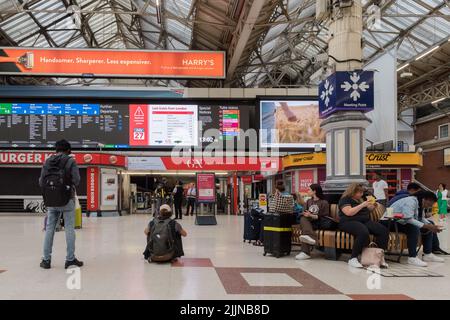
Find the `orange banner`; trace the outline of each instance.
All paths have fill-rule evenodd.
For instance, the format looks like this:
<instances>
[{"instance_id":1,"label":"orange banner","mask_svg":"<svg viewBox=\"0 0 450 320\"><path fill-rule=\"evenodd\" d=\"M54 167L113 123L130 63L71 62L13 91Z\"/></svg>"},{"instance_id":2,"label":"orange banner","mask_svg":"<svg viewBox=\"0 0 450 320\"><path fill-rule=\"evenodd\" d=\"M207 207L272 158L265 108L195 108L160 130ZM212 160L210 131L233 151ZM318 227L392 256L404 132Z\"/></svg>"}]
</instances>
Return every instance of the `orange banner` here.
<instances>
[{"instance_id":1,"label":"orange banner","mask_svg":"<svg viewBox=\"0 0 450 320\"><path fill-rule=\"evenodd\" d=\"M0 74L18 75L18 73L26 75L71 76L120 77L183 78L210 78L221 79L225 78L225 53L208 51L155 51L133 50L61 49L11 48L3 47L0 51Z\"/></svg>"}]
</instances>

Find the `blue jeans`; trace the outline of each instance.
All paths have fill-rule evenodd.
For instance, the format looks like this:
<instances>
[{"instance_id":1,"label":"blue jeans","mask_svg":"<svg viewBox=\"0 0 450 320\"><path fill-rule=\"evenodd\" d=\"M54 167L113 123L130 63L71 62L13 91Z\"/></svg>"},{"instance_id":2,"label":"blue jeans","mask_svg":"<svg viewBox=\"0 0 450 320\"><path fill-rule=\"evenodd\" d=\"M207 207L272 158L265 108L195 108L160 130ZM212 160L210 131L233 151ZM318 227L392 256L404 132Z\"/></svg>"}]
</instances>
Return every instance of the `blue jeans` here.
<instances>
[{"instance_id":1,"label":"blue jeans","mask_svg":"<svg viewBox=\"0 0 450 320\"><path fill-rule=\"evenodd\" d=\"M75 257L75 204L74 199L71 199L66 206L62 207L51 207L47 208L47 221L43 253L43 259L47 261L51 260L53 241L56 228L58 221L62 213L64 220L64 227L66 239L67 251L66 261L73 261Z\"/></svg>"},{"instance_id":2,"label":"blue jeans","mask_svg":"<svg viewBox=\"0 0 450 320\"><path fill-rule=\"evenodd\" d=\"M417 257L417 251L419 239L420 235L422 237L423 251L426 255L432 253L433 239L433 233L425 229L420 229L419 227L409 224L404 225L397 222L393 222L391 224L391 231L395 231L395 223L397 224L398 230L400 233L404 233L407 237L407 241L409 257L413 258ZM380 222L386 226L390 225L388 221L384 220Z\"/></svg>"}]
</instances>

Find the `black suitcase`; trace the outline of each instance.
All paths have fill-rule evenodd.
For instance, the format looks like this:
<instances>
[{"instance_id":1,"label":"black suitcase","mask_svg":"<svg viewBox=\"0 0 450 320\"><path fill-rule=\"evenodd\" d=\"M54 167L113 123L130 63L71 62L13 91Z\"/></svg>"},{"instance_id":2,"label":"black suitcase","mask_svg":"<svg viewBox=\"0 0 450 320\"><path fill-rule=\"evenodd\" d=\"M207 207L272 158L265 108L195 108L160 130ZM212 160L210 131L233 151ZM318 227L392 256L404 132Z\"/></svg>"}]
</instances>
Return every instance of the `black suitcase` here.
<instances>
[{"instance_id":1,"label":"black suitcase","mask_svg":"<svg viewBox=\"0 0 450 320\"><path fill-rule=\"evenodd\" d=\"M284 255L290 255L291 251L292 235L292 227L294 220L294 215L288 214L266 214L263 221L264 227L264 257L269 253L278 258Z\"/></svg>"},{"instance_id":2,"label":"black suitcase","mask_svg":"<svg viewBox=\"0 0 450 320\"><path fill-rule=\"evenodd\" d=\"M260 237L261 226L263 218L263 213L261 209L257 208L255 209L250 210L252 211L246 213L244 216L244 237L243 235L244 242L249 240L249 242L258 240Z\"/></svg>"}]
</instances>

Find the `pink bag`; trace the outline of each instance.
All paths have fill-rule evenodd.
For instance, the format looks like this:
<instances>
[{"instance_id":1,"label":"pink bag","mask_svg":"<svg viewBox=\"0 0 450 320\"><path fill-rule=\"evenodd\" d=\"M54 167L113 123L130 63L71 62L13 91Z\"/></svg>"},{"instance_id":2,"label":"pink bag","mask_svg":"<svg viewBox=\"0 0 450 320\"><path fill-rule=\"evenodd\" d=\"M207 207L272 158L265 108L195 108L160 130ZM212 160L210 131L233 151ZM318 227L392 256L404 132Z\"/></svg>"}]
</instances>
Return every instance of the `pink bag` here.
<instances>
[{"instance_id":1,"label":"pink bag","mask_svg":"<svg viewBox=\"0 0 450 320\"><path fill-rule=\"evenodd\" d=\"M377 247L376 243L373 242L369 244L369 247L363 249L362 255L361 258L361 264L366 267L373 266L375 266L379 268L385 265L385 259L384 250Z\"/></svg>"}]
</instances>

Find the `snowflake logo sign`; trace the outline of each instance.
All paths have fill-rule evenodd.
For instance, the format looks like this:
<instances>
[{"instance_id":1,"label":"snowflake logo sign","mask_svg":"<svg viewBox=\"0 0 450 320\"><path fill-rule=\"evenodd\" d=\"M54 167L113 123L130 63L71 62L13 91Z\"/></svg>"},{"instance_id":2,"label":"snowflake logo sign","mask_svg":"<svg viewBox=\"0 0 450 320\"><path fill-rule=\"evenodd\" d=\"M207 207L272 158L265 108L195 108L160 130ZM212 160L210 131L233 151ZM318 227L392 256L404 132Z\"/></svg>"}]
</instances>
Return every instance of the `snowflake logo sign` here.
<instances>
[{"instance_id":1,"label":"snowflake logo sign","mask_svg":"<svg viewBox=\"0 0 450 320\"><path fill-rule=\"evenodd\" d=\"M348 91L352 90L350 97L356 102L361 98L361 94L360 91L363 92L367 92L367 90L371 87L365 82L366 81L359 83L360 79L360 75L358 75L355 71L350 78L350 79L352 83L345 81L341 86L341 88L346 92L350 92Z\"/></svg>"},{"instance_id":2,"label":"snowflake logo sign","mask_svg":"<svg viewBox=\"0 0 450 320\"><path fill-rule=\"evenodd\" d=\"M324 87L325 90L321 92L321 100L325 102L326 107L328 107L330 102L330 98L333 94L334 88L332 84L330 84L329 80L326 80Z\"/></svg>"}]
</instances>

